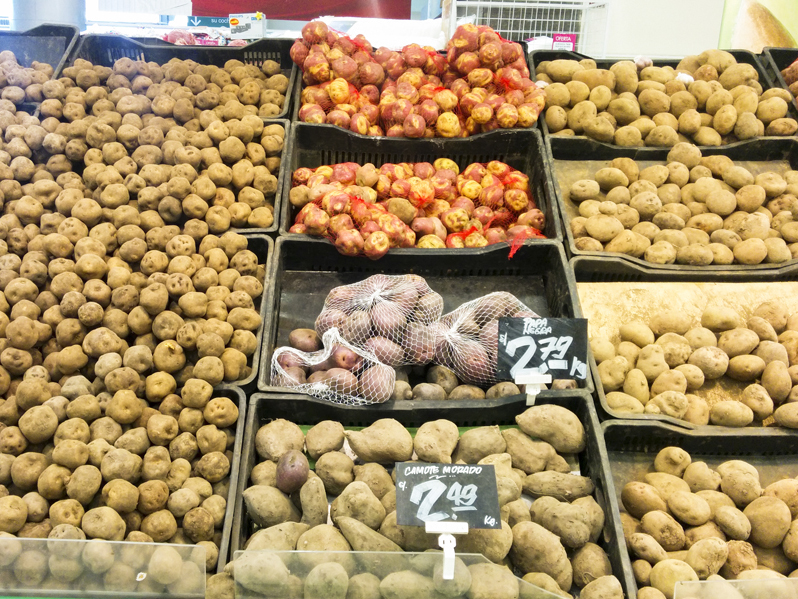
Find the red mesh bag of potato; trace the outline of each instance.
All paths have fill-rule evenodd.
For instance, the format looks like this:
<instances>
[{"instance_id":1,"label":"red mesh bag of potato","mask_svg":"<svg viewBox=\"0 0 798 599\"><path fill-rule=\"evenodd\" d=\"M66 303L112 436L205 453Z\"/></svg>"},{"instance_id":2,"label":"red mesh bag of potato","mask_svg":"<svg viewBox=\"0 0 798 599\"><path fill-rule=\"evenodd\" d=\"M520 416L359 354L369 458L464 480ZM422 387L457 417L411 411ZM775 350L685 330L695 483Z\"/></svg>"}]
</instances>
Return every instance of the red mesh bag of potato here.
<instances>
[{"instance_id":1,"label":"red mesh bag of potato","mask_svg":"<svg viewBox=\"0 0 798 599\"><path fill-rule=\"evenodd\" d=\"M397 276L378 274L358 283L334 288L327 296L324 307L315 324L316 332L322 336L331 328L338 328L342 337L355 348L373 354L382 363L392 367L404 365L417 365L429 363L433 356L433 338L431 325L440 319L443 307L443 299L439 294L431 290L424 279L416 275L401 275Z\"/></svg>"},{"instance_id":2,"label":"red mesh bag of potato","mask_svg":"<svg viewBox=\"0 0 798 599\"><path fill-rule=\"evenodd\" d=\"M491 385L500 381L496 377L496 362L498 342L498 319L502 317L539 317L536 313L511 294L506 292L495 292L468 302L442 317L439 322L432 324L435 348L433 361L452 370L460 380L466 383L478 385Z\"/></svg>"},{"instance_id":3,"label":"red mesh bag of potato","mask_svg":"<svg viewBox=\"0 0 798 599\"><path fill-rule=\"evenodd\" d=\"M386 402L390 397L394 388L396 373L394 368L380 362L372 352L354 346L342 338L336 327L326 331L322 338L323 348L316 352L308 353L289 347L282 347L275 350L271 364L271 380L274 385L289 388L332 403L348 405L366 405Z\"/></svg>"}]
</instances>

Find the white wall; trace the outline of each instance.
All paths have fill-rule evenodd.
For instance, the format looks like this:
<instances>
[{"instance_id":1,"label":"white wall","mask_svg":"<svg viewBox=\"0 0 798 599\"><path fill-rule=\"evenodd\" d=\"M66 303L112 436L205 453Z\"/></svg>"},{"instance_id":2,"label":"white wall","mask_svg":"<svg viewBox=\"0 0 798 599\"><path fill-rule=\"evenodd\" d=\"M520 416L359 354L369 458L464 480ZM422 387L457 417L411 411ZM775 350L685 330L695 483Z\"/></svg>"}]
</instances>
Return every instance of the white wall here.
<instances>
[{"instance_id":1,"label":"white wall","mask_svg":"<svg viewBox=\"0 0 798 599\"><path fill-rule=\"evenodd\" d=\"M656 58L681 58L687 55L699 53L707 49L718 47L724 0L611 0L605 53L607 58L633 58L640 55Z\"/></svg>"}]
</instances>

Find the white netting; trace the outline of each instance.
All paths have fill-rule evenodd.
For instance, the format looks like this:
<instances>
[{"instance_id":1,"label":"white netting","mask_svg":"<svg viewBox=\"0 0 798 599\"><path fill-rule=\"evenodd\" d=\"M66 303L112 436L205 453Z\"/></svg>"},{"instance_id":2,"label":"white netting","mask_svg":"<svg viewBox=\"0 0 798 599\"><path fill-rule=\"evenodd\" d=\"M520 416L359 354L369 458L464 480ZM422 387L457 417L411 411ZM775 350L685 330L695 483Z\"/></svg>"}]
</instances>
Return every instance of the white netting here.
<instances>
[{"instance_id":1,"label":"white netting","mask_svg":"<svg viewBox=\"0 0 798 599\"><path fill-rule=\"evenodd\" d=\"M380 362L373 353L346 343L336 327L326 331L322 337L323 349L316 352L308 353L289 347L282 347L275 350L271 364L271 379L275 385L292 389L334 403L349 405L365 405L386 402L390 397L394 388L396 373L393 367Z\"/></svg>"},{"instance_id":2,"label":"white netting","mask_svg":"<svg viewBox=\"0 0 798 599\"><path fill-rule=\"evenodd\" d=\"M539 317L536 313L511 294L506 292L494 292L466 303L444 316L433 325L435 349L433 361L452 370L462 382L479 385L491 385L500 381L496 377L496 361L498 342L498 319L502 317Z\"/></svg>"},{"instance_id":3,"label":"white netting","mask_svg":"<svg viewBox=\"0 0 798 599\"><path fill-rule=\"evenodd\" d=\"M431 289L422 277L415 275L390 275L376 274L361 282L335 288L327 295L324 307L315 324L316 333L323 335L333 327L338 328L342 337L354 347L374 355L383 363L389 366L416 365L427 364L433 357L433 335L430 327L440 319L443 307L443 298Z\"/></svg>"}]
</instances>

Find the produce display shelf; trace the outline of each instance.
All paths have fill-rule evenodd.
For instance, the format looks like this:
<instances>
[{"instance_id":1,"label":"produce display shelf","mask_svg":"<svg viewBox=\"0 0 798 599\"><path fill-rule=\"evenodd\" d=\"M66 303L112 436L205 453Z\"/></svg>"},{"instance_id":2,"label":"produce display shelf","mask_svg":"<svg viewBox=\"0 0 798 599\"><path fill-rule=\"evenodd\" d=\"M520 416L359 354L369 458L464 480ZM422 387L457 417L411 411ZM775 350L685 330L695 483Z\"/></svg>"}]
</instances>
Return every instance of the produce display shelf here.
<instances>
[{"instance_id":1,"label":"produce display shelf","mask_svg":"<svg viewBox=\"0 0 798 599\"><path fill-rule=\"evenodd\" d=\"M435 250L392 251L378 261L342 256L331 244L320 240L281 237L277 239L270 275L271 287L269 329L264 336L258 385L258 390L284 393L292 390L271 386L271 356L276 347L287 345L289 332L297 328L312 328L330 290L335 287L358 282L376 273L393 274L416 274L425 278L432 289L444 298L444 314L466 302L495 291L507 291L542 316L573 318L576 288L561 245L553 241L520 246L513 259L507 260L507 249L480 248L465 255ZM386 413L396 408L393 401L369 407L375 413ZM427 408L428 401L402 401L408 410ZM475 408L489 407L493 400L457 401ZM541 396L573 393L571 390L543 390ZM594 384L588 375L583 387L592 392ZM451 401L441 407L452 406Z\"/></svg>"},{"instance_id":2,"label":"produce display shelf","mask_svg":"<svg viewBox=\"0 0 798 599\"><path fill-rule=\"evenodd\" d=\"M288 55L293 41L280 39L262 39L245 46L188 46L158 43L143 43L127 37L115 35L89 34L81 37L79 42L69 56L68 64L73 64L76 59L80 58L102 66L112 67L116 60L126 57L136 60L153 61L163 65L173 58L184 60L193 60L201 64L223 66L227 60L239 60L247 64L253 64L259 67L265 60L273 60L279 63L282 71L290 80L285 95L285 102L280 113L271 118L285 118L289 113L293 90L297 77L297 69Z\"/></svg>"},{"instance_id":3,"label":"produce display shelf","mask_svg":"<svg viewBox=\"0 0 798 599\"><path fill-rule=\"evenodd\" d=\"M477 140L471 138L443 139L437 138L412 140L397 138L361 136L331 125L321 130L318 125L296 122L292 125L290 149L281 166L287 166L279 206L274 206L280 215L280 235L306 239L310 236L288 233L299 210L289 202L293 171L302 167L314 168L323 165L345 162L372 163L378 168L384 163L397 162L431 162L442 157L453 159L462 170L470 163L499 160L526 174L530 180L530 192L539 209L545 214L546 224L543 232L548 239L563 240L563 231L554 204L547 171L548 157L540 132L536 129L500 130L487 133ZM389 253L399 252L412 254L428 250L409 249L392 249ZM450 252L466 257L471 250L457 249ZM527 240L526 243L538 244L539 240ZM436 254L448 250L434 250Z\"/></svg>"},{"instance_id":4,"label":"produce display shelf","mask_svg":"<svg viewBox=\"0 0 798 599\"><path fill-rule=\"evenodd\" d=\"M730 284L742 288L755 283L767 284L774 297L767 297L767 291L762 291L762 296L756 295L756 303L768 301L778 296L776 289L780 285L769 275L752 276L736 283L729 283L729 277L724 276L702 277L691 272L674 275L667 275L654 269L641 267L615 257L604 258L580 256L570 260L579 296L580 283L615 284L618 288L607 292L617 298L612 309L624 314L644 311L640 303L649 297L644 290L636 287L637 283L650 283L666 285L677 283L727 283L727 304L733 303L741 297L746 298L751 294L740 290L731 291ZM798 441L796 431L775 426L751 426L733 429L711 425L697 425L665 415L645 414L633 414L618 412L609 406L599 375L595 358L589 349L588 361L595 384L595 396L597 400L597 408L602 419L620 419L630 422L663 422L677 427L713 433L717 431L733 431L737 434L756 438L778 436ZM723 389L715 386L705 385L710 394L724 393L732 396L738 390L733 384ZM659 305L651 306L651 313L667 308L680 309L679 304L669 306ZM580 298L576 309L581 317L586 317ZM721 294L714 294L715 302ZM750 310L757 305L749 305ZM703 395L703 389L698 394Z\"/></svg>"},{"instance_id":5,"label":"produce display shelf","mask_svg":"<svg viewBox=\"0 0 798 599\"><path fill-rule=\"evenodd\" d=\"M30 67L32 62L36 61L50 64L54 70L52 78L57 79L60 75L68 56L78 40L80 33L76 27L69 25L44 24L25 31L0 31L0 50L13 52L19 64L24 67ZM38 108L40 103L36 102L25 102L17 106L17 109L33 115Z\"/></svg>"},{"instance_id":6,"label":"produce display shelf","mask_svg":"<svg viewBox=\"0 0 798 599\"><path fill-rule=\"evenodd\" d=\"M778 83L768 74L764 58L761 62L757 55L747 50L728 50L738 62L752 65L757 71L763 90L778 87ZM579 61L585 59L592 59L584 55L568 51L541 50L530 53L528 60L531 77L535 81L535 69L540 62L562 59ZM559 136L550 133L545 118L545 108L539 121L544 134L548 140L561 139L571 143L577 143L589 138L582 136ZM608 69L621 59L593 59L599 69ZM659 67L670 66L675 68L681 62L677 60L655 60L653 64ZM789 108L787 116L798 120L798 105L792 104ZM591 140L599 146L622 150L627 148L608 143ZM706 149L725 149L735 147L735 143L718 146L700 146L702 150ZM784 137L770 136L764 136L756 139L774 140L785 139ZM661 148L649 147L636 148L645 151L655 152Z\"/></svg>"},{"instance_id":7,"label":"produce display shelf","mask_svg":"<svg viewBox=\"0 0 798 599\"><path fill-rule=\"evenodd\" d=\"M792 48L784 48L766 47L763 52L760 59L766 73L774 85L790 89L781 73L781 71L789 66L798 59L798 49ZM798 99L793 95L792 103L795 110L798 111Z\"/></svg>"},{"instance_id":8,"label":"produce display shelf","mask_svg":"<svg viewBox=\"0 0 798 599\"><path fill-rule=\"evenodd\" d=\"M671 446L679 447L689 453L693 462L703 461L714 470L719 464L729 460L745 460L759 471L762 488L782 478L791 478L798 475L798 446L795 442L795 437L785 436L758 437L754 443L746 432L733 429L691 431L663 423L648 422L608 421L602 423L603 435L608 455L612 486L608 493L616 498L616 505L621 506L621 492L625 483L643 480L645 474L651 471L655 457L661 449ZM627 583L629 589L627 597L637 597L637 584L631 572L631 558L625 550L623 554L624 572L630 573Z\"/></svg>"},{"instance_id":9,"label":"produce display shelf","mask_svg":"<svg viewBox=\"0 0 798 599\"><path fill-rule=\"evenodd\" d=\"M798 261L794 259L781 264L725 265L694 266L678 264L659 265L631 256L600 251L584 251L577 249L570 225L571 215L577 210L565 197L565 193L560 184L561 176L569 167L587 161L610 161L615 158L626 157L642 162L641 168L653 164L665 164L670 148L625 148L604 144L588 138L571 139L554 136L548 139L552 160L552 189L562 220L568 254L572 257L588 256L615 265L619 260L635 267L629 269L629 277L643 276L647 272L659 272L669 276L709 281L716 280L753 280L759 276L777 280L793 280L798 278ZM777 161L789 163L790 168L798 169L798 138L793 137L748 140L720 147L701 147L703 156L724 155L736 162L741 161L760 163ZM617 266L610 266L610 273L616 273Z\"/></svg>"},{"instance_id":10,"label":"produce display shelf","mask_svg":"<svg viewBox=\"0 0 798 599\"><path fill-rule=\"evenodd\" d=\"M263 292L255 306L259 313L261 320L261 324L256 333L257 342L256 349L248 361L252 371L246 378L235 381L225 382L217 386L216 389L247 389L253 386L259 370L264 336L265 331L270 328L268 324L271 316L270 300L271 280L271 264L273 259L274 241L266 235L239 231L248 239L248 249L257 255L259 264L265 264L266 275L263 284Z\"/></svg>"},{"instance_id":11,"label":"produce display shelf","mask_svg":"<svg viewBox=\"0 0 798 599\"><path fill-rule=\"evenodd\" d=\"M247 539L254 531L254 525L246 514L242 493L248 486L250 473L259 460L255 452L255 436L259 428L273 419L284 418L300 425L311 425L324 420L338 421L345 427L367 426L380 418L394 418L407 427L414 427L426 420L418 418L408 411L383 412L371 410L360 410L317 402L300 402L294 395L257 393L251 397L241 460L238 495L229 555L243 549ZM628 560L620 522L618 502L610 484L611 473L596 411L588 395L583 394L567 397L539 397L536 404L557 405L572 411L585 427L586 449L578 455L580 475L592 478L596 488L595 498L605 513L604 530L598 542L608 555L615 575L621 583L627 597L632 597L630 582L633 578ZM522 403L493 406L478 413L467 408L439 414L436 418L445 418L460 426L501 425L515 425L515 416L525 411L526 406Z\"/></svg>"}]
</instances>

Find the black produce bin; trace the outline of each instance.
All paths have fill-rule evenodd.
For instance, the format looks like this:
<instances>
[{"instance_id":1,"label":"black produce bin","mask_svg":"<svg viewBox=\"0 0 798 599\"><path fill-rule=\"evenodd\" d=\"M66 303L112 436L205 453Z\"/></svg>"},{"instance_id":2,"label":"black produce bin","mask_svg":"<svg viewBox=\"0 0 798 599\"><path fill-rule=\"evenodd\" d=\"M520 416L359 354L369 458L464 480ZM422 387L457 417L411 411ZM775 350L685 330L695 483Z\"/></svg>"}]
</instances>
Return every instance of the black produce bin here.
<instances>
[{"instance_id":1,"label":"black produce bin","mask_svg":"<svg viewBox=\"0 0 798 599\"><path fill-rule=\"evenodd\" d=\"M425 277L430 287L444 298L444 314L466 302L495 291L508 291L542 316L575 318L576 288L561 245L553 241L521 246L513 259L507 260L506 248L499 252L488 247L475 250L467 256L436 250L418 250L414 252L390 252L378 261L342 256L329 242L293 237L278 237L270 275L272 295L269 299L272 313L261 349L261 367L258 380L258 390L284 393L292 390L271 385L271 359L274 348L287 345L289 332L297 328L312 328L330 290L335 287L361 281L376 273L393 274L416 274ZM396 409L415 410L429 408L430 401L401 401L402 407L391 401L368 408L375 413L388 413ZM456 401L480 409L494 404L491 400ZM541 396L571 395L574 390L543 390ZM593 383L589 376L583 386L588 391L593 391ZM445 402L443 407L452 406L455 402Z\"/></svg>"},{"instance_id":2,"label":"black produce bin","mask_svg":"<svg viewBox=\"0 0 798 599\"><path fill-rule=\"evenodd\" d=\"M37 61L51 65L54 70L53 79L58 78L69 54L77 42L80 32L76 27L68 25L44 24L25 31L0 31L0 51L13 51L19 64L24 67L30 67L32 62ZM20 110L33 114L39 104L38 102L25 102L16 107Z\"/></svg>"},{"instance_id":3,"label":"black produce bin","mask_svg":"<svg viewBox=\"0 0 798 599\"><path fill-rule=\"evenodd\" d=\"M416 427L425 421L409 411L378 412L371 410L359 410L321 402L298 400L295 395L257 393L250 398L240 471L238 493L229 556L243 549L248 538L256 529L248 517L241 493L249 486L249 477L253 468L260 460L255 452L255 436L259 428L273 419L283 418L298 424L314 424L324 420L338 421L346 427L367 426L381 418L394 418L407 427ZM632 577L631 566L627 560L622 528L618 517L619 509L617 500L610 484L611 473L597 415L591 400L585 393L567 397L539 397L536 403L558 405L574 412L584 426L586 437L586 448L578 457L580 473L592 479L596 486L595 498L605 511L605 524L603 534L597 543L608 553L614 575L620 580L627 597L634 597L629 581ZM525 411L526 406L522 403L513 405L498 405L478 412L465 407L450 408L448 412L442 410L431 418L445 418L460 426L515 425L515 416Z\"/></svg>"},{"instance_id":4,"label":"black produce bin","mask_svg":"<svg viewBox=\"0 0 798 599\"><path fill-rule=\"evenodd\" d=\"M240 486L240 463L243 447L243 440L245 436L245 428L247 408L247 398L244 392L239 389L229 388L220 389L216 388L211 397L227 397L237 404L239 411L238 419L235 426L235 441L232 449L233 455L230 471L230 484L228 492L222 535L216 572L221 573L231 554L230 547L231 533L233 529L238 498L238 490Z\"/></svg>"},{"instance_id":5,"label":"black produce bin","mask_svg":"<svg viewBox=\"0 0 798 599\"><path fill-rule=\"evenodd\" d=\"M665 164L670 148L625 148L604 144L584 137L575 139L553 136L548 139L551 152L552 189L562 220L568 255L575 257L589 256L596 259L596 263L606 260L614 263L618 261L629 264L629 276L643 276L630 273L655 272L668 274L668 280L678 280L727 281L739 281L754 280L761 277L780 280L792 280L798 277L798 261L794 260L778 264L744 265L740 264L699 266L672 264L661 265L648 262L643 259L617 253L577 250L571 228L568 208L572 203L565 198L565 190L560 188L558 170L565 162L606 161L605 167L613 158L626 157L639 161L647 161L640 167L652 164ZM782 161L789 163L791 169L798 169L798 138L794 137L760 138L718 147L701 147L703 156L724 155L736 162L741 161L759 162ZM613 265L612 272L617 270Z\"/></svg>"},{"instance_id":6,"label":"black produce bin","mask_svg":"<svg viewBox=\"0 0 798 599\"><path fill-rule=\"evenodd\" d=\"M200 64L224 66L225 62L233 59L258 66L267 60L273 60L279 63L283 72L289 79L289 84L285 94L285 101L282 112L270 118L285 118L289 113L294 84L297 78L297 70L290 58L289 52L293 41L285 39L263 39L244 46L189 46L166 44L162 41L149 43L140 42L128 37L113 35L89 34L81 37L79 42L67 61L70 65L78 58L84 59L98 65L112 67L115 61L124 57L163 64L174 58L195 61Z\"/></svg>"},{"instance_id":7,"label":"black produce bin","mask_svg":"<svg viewBox=\"0 0 798 599\"><path fill-rule=\"evenodd\" d=\"M755 442L744 432L733 429L720 429L713 431L690 431L662 423L610 421L602 423L603 434L609 460L613 488L607 492L616 498L616 505L622 506L621 493L625 484L634 481L643 481L645 474L652 472L655 457L661 449L671 446L679 447L691 454L692 462L703 461L712 469L728 460L744 460L758 469L762 488L778 480L795 477L798 473L798 446L795 442L795 437L777 436L757 438ZM629 573L627 584L627 597L637 597L637 585L631 570L632 557L624 550L624 571Z\"/></svg>"},{"instance_id":8,"label":"black produce bin","mask_svg":"<svg viewBox=\"0 0 798 599\"><path fill-rule=\"evenodd\" d=\"M538 207L546 215L546 224L543 232L548 239L562 240L563 233L552 198L547 169L547 154L540 132L535 129L499 130L488 133L478 139L469 138L447 139L436 138L412 140L397 138L361 136L334 126L322 126L296 122L292 126L290 150L283 162L288 164L279 210L280 218L280 234L306 239L310 236L288 233L299 210L289 202L293 171L302 167L315 167L343 162L372 163L378 168L384 163L411 162L432 162L438 158L449 158L456 162L461 170L472 163L499 160L527 175L530 180L530 192ZM464 257L469 255L469 249L435 250L436 254L449 251ZM409 248L388 251L414 254L424 250ZM507 244L495 244L506 251ZM525 243L538 243L536 239Z\"/></svg>"},{"instance_id":9,"label":"black produce bin","mask_svg":"<svg viewBox=\"0 0 798 599\"><path fill-rule=\"evenodd\" d=\"M257 348L248 361L252 369L250 374L245 378L237 381L223 382L216 389L247 389L253 386L259 370L264 336L264 332L270 329L269 323L271 318L271 272L273 256L274 241L266 235L247 233L243 235L248 239L248 249L257 255L259 263L265 264L266 275L263 284L263 292L260 298L256 298L255 307L259 312L262 322L256 334L257 340Z\"/></svg>"},{"instance_id":10,"label":"black produce bin","mask_svg":"<svg viewBox=\"0 0 798 599\"><path fill-rule=\"evenodd\" d=\"M598 69L608 69L621 59L592 59L584 55L573 52L548 50L539 50L531 53L528 59L531 77L535 81L535 70L537 65L544 61L549 61L561 59L579 61L585 59L595 60ZM738 63L751 64L756 69L759 76L759 82L764 90L778 86L776 80L769 75L765 58L760 59L757 55L747 50L727 50L734 56ZM545 118L545 108L540 119L543 132L547 139L563 139L573 143L587 138L583 136L564 137L550 134ZM659 67L670 66L674 68L679 64L680 60L655 60L653 65ZM789 106L788 118L798 119L798 105ZM617 149L627 149L617 145L595 141L600 146ZM718 148L730 148L736 144L725 144ZM781 137L769 136L764 139L784 139ZM659 149L651 147L642 149L652 151ZM699 146L703 148L716 148L713 146Z\"/></svg>"},{"instance_id":11,"label":"black produce bin","mask_svg":"<svg viewBox=\"0 0 798 599\"><path fill-rule=\"evenodd\" d=\"M766 73L774 85L790 89L780 71L785 69L798 59L798 49L794 48L786 48L766 47L763 52L760 59ZM792 104L795 110L798 111L798 100L793 96Z\"/></svg>"},{"instance_id":12,"label":"black produce bin","mask_svg":"<svg viewBox=\"0 0 798 599\"><path fill-rule=\"evenodd\" d=\"M650 283L657 282L670 283L685 282L689 283L702 282L726 283L737 280L739 285L750 283L771 283L774 279L773 275L762 272L754 273L742 280L718 274L713 275L690 272L664 273L656 269L633 264L624 259L613 256L598 257L590 256L579 256L571 259L570 263L578 289L579 283ZM730 431L753 438L770 437L776 436L790 438L795 442L798 438L795 431L775 426L749 426L742 429L731 429L714 425L697 425L665 415L645 414L633 414L618 412L608 405L603 387L600 382L595 358L589 349L588 361L595 386L594 395L597 399L597 408L601 418L620 419L629 422L661 422L683 429L692 429L698 431L710 431L713 435L720 431ZM792 273L776 279L780 281L798 280L798 270L793 269ZM584 318L579 300L575 310Z\"/></svg>"}]
</instances>

